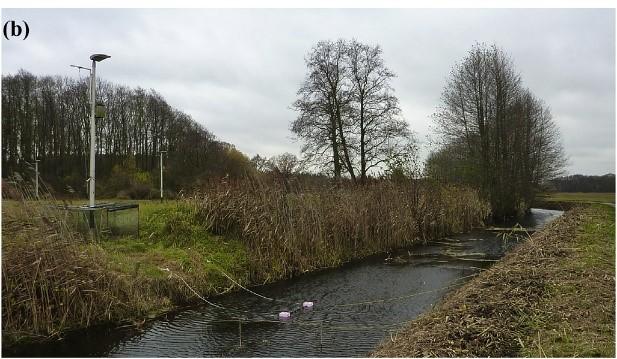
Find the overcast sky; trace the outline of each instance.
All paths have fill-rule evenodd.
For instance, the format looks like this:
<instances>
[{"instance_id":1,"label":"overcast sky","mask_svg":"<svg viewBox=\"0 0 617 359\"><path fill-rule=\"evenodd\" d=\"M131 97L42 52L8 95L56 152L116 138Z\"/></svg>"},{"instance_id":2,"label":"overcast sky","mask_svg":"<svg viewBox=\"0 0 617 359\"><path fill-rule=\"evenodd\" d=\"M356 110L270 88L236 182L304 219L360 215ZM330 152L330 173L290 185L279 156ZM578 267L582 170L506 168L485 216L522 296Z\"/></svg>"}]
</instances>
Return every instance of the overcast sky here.
<instances>
[{"instance_id":1,"label":"overcast sky","mask_svg":"<svg viewBox=\"0 0 617 359\"><path fill-rule=\"evenodd\" d=\"M87 10L63 9L21 10L3 9L2 20L26 20L31 28L28 40L3 40L2 74L14 73L22 68L35 74L80 76L69 64L88 65L91 53L107 53L113 57L97 66L97 75L111 82L154 89L163 95L170 105L189 114L222 140L232 143L250 157L257 153L268 156L288 152L299 155L300 144L293 140L289 125L296 115L290 108L306 72L304 56L318 40L354 37L363 42L382 45L385 64L399 76L393 82L405 117L421 142L423 157L431 149L426 136L431 133L431 115L439 104L440 94L451 67L463 58L474 42L496 43L510 54L527 87L549 105L562 134L564 147L570 160L568 173L603 174L615 171L615 9L488 9L484 10L470 9L300 9L218 10L214 9L156 10L125 9Z\"/></svg>"}]
</instances>

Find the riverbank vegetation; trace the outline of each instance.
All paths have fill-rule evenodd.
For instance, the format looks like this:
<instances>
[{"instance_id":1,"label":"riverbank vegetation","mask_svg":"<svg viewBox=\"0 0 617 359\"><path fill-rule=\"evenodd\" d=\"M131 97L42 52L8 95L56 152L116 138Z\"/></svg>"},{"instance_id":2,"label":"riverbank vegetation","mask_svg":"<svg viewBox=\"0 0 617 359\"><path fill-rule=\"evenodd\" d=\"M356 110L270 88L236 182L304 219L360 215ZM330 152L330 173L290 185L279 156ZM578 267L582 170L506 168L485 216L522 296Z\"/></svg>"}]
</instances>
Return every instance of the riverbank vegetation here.
<instances>
[{"instance_id":1,"label":"riverbank vegetation","mask_svg":"<svg viewBox=\"0 0 617 359\"><path fill-rule=\"evenodd\" d=\"M3 283L3 337L7 343L61 336L64 331L106 322L116 323L137 320L186 304L197 303L204 297L218 294L238 288L227 276L244 285L260 284L323 268L337 266L354 259L440 237L448 233L465 231L480 225L488 213L488 205L479 198L476 191L468 188L433 184L378 182L361 187L333 183L329 186L292 187L288 185L247 180L235 182L223 181L206 185L191 198L163 203L141 202L141 229L139 237L104 238L92 243L67 225L64 213L48 205L54 201L35 201L31 198L3 202Z\"/></svg>"},{"instance_id":2,"label":"riverbank vegetation","mask_svg":"<svg viewBox=\"0 0 617 359\"><path fill-rule=\"evenodd\" d=\"M67 330L103 323L125 323L155 315L184 304L195 303L194 291L207 295L214 295L231 289L232 285L221 273L221 269L242 281L246 272L246 253L242 244L211 235L201 227L193 223L189 207L179 203L153 204L142 202L142 237L103 238L94 243L67 225L65 214L46 203L29 201L3 201L2 255L3 295L2 332L4 345L32 340L37 341L61 336ZM208 257L217 261L216 265L207 262Z\"/></svg>"},{"instance_id":3,"label":"riverbank vegetation","mask_svg":"<svg viewBox=\"0 0 617 359\"><path fill-rule=\"evenodd\" d=\"M352 259L407 246L422 241L438 238L450 233L464 232L481 225L489 212L488 205L479 198L476 191L463 187L445 186L421 182L397 183L386 181L377 182L360 187L352 185L319 185L291 188L287 185L268 184L256 180L216 183L204 188L202 193L196 197L197 219L214 233L241 240L247 245L250 255L251 279L260 282L286 277L320 268L339 265Z\"/></svg>"},{"instance_id":4,"label":"riverbank vegetation","mask_svg":"<svg viewBox=\"0 0 617 359\"><path fill-rule=\"evenodd\" d=\"M448 296L434 309L411 322L398 333L389 338L374 352L373 356L406 357L436 356L441 357L509 357L518 356L545 357L615 357L615 209L605 205L592 205L571 210L507 254L504 259Z\"/></svg>"}]
</instances>

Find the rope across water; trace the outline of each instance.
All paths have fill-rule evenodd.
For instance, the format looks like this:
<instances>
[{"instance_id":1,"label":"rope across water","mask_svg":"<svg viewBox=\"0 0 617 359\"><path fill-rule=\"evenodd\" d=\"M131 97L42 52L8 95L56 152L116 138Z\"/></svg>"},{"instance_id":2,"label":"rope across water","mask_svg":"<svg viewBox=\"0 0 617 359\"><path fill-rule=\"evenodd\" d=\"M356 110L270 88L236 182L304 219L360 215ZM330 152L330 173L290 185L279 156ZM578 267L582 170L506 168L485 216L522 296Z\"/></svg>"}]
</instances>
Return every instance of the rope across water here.
<instances>
[{"instance_id":1,"label":"rope across water","mask_svg":"<svg viewBox=\"0 0 617 359\"><path fill-rule=\"evenodd\" d=\"M167 268L160 269L170 273L170 278L174 276L181 280L186 287L201 300L205 303L226 312L230 317L232 322L242 321L246 323L271 323L303 325L323 325L324 320L308 320L304 319L289 321L274 320L265 318L276 318L276 314L271 312L267 313L261 313L235 308L228 308L210 301L203 297L194 289L179 275L172 272ZM460 281L477 276L480 273L475 273L454 279L446 285L438 288L424 291L418 291L398 296L353 302L314 307L311 311L328 312L332 312L339 308L370 305L381 303L385 303L402 300L422 295L439 292L447 289L461 285ZM233 283L248 293L259 298L273 302L280 302L295 307L290 312L296 312L302 309L302 303L282 300L265 296L245 287L227 273L218 265L209 259L206 261L213 265L219 272ZM379 327L389 327L402 323L392 323L384 325L376 325ZM241 318L237 316L238 312L251 316ZM347 323L357 328L360 327L367 327L352 323ZM227 320L216 320L212 322L224 322Z\"/></svg>"}]
</instances>

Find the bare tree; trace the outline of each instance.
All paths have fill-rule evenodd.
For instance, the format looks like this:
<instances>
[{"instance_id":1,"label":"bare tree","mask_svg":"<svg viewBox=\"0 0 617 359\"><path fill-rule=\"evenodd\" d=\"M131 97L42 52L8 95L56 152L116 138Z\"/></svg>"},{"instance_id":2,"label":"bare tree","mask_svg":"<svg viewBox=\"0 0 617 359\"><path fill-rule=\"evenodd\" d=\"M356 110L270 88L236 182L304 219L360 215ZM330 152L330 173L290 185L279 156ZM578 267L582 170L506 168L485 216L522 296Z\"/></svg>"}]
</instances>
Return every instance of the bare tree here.
<instances>
[{"instance_id":1,"label":"bare tree","mask_svg":"<svg viewBox=\"0 0 617 359\"><path fill-rule=\"evenodd\" d=\"M116 194L108 184L114 181L111 169L132 171L125 163L134 163L134 170L145 174L153 172L158 175L158 151L164 149L168 151L169 160L166 165L169 174L165 179L170 189L188 186L202 176L213 175L242 175L248 165L248 159L227 144L216 140L214 135L188 115L171 107L160 94L153 90L133 89L100 80L97 84L97 94L106 107L106 119L97 123L97 151L96 164L101 186L112 195ZM22 70L15 75L2 75L2 165L4 176L17 172L24 172L26 164L36 158L40 159L40 175L55 188L71 187L76 189L83 188L88 167L89 133L89 108L87 94L87 78L77 79L47 76L35 76Z\"/></svg>"},{"instance_id":2,"label":"bare tree","mask_svg":"<svg viewBox=\"0 0 617 359\"><path fill-rule=\"evenodd\" d=\"M269 162L267 158L263 157L258 154L257 154L250 159L251 163L257 171L262 172L269 170Z\"/></svg>"},{"instance_id":3,"label":"bare tree","mask_svg":"<svg viewBox=\"0 0 617 359\"><path fill-rule=\"evenodd\" d=\"M345 155L349 158L344 135L344 124L342 119L349 101L344 83L347 71L344 62L346 47L344 41L340 40L336 42L321 41L313 48L305 60L308 70L306 78L298 93L299 99L293 103L293 108L300 113L298 117L291 125L291 131L304 140L302 151L308 160L321 166L332 164L334 177L340 178ZM325 157L332 160L324 161Z\"/></svg>"},{"instance_id":4,"label":"bare tree","mask_svg":"<svg viewBox=\"0 0 617 359\"><path fill-rule=\"evenodd\" d=\"M513 215L527 209L533 199L534 189L542 182L558 174L566 161L559 140L559 134L547 107L528 90L523 88L520 76L514 69L513 62L505 52L496 46L475 44L461 64L455 65L442 94L442 105L434 117L447 149L453 148L451 144L456 144L456 148L465 152L465 165L474 167L474 175L465 177L475 179L485 196L490 199L495 216ZM438 158L444 163L452 162L444 159L448 152L442 152L441 156L433 157L433 172Z\"/></svg>"},{"instance_id":5,"label":"bare tree","mask_svg":"<svg viewBox=\"0 0 617 359\"><path fill-rule=\"evenodd\" d=\"M293 174L301 172L304 169L303 164L295 155L286 152L280 155L271 157L268 162L269 168L274 171L278 172L286 178L288 178Z\"/></svg>"},{"instance_id":6,"label":"bare tree","mask_svg":"<svg viewBox=\"0 0 617 359\"><path fill-rule=\"evenodd\" d=\"M365 182L370 170L385 166L397 158L403 158L412 146L413 138L407 122L400 118L400 109L390 82L395 75L384 65L381 47L365 45L355 40L349 41L339 40L335 42L325 41L319 42L306 59L308 71L304 84L298 92L299 98L294 104L294 109L299 113L298 117L292 124L291 129L303 142L302 153L306 159L321 166L332 163L334 167L334 177L339 178L344 169L354 183L359 175L360 182Z\"/></svg>"},{"instance_id":7,"label":"bare tree","mask_svg":"<svg viewBox=\"0 0 617 359\"><path fill-rule=\"evenodd\" d=\"M359 147L360 177L362 182L366 181L368 171L373 168L402 154L402 149L398 145L398 139L410 139L410 134L407 123L399 117L401 111L398 105L398 99L394 96L390 81L396 76L385 65L382 58L382 49L378 46L371 46L352 40L348 47L348 62L351 85L351 94L355 127L357 132Z\"/></svg>"}]
</instances>

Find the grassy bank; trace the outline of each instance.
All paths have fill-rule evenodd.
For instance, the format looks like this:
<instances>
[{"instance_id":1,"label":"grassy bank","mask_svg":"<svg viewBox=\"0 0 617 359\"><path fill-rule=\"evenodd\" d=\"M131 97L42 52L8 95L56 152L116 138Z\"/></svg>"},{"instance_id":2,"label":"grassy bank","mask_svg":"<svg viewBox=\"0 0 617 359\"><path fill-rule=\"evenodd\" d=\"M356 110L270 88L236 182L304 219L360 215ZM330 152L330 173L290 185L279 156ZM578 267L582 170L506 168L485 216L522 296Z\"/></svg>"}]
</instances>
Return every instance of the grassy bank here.
<instances>
[{"instance_id":1,"label":"grassy bank","mask_svg":"<svg viewBox=\"0 0 617 359\"><path fill-rule=\"evenodd\" d=\"M487 213L487 205L478 199L476 192L465 188L435 186L422 188L385 183L364 187L333 186L290 191L282 187L243 182L232 184L217 184L188 199L163 203L140 202L141 229L139 239L133 236L105 238L93 243L72 230L62 212L47 206L50 201L3 201L2 254L3 295L2 330L5 344L58 337L67 330L108 322L114 323L136 321L173 309L180 305L200 302L199 296L211 296L238 288L226 275L245 285L260 284L327 267L337 266L349 260L438 237L447 233L464 231L478 225Z\"/></svg>"},{"instance_id":2,"label":"grassy bank","mask_svg":"<svg viewBox=\"0 0 617 359\"><path fill-rule=\"evenodd\" d=\"M373 356L438 356L481 357L496 356L508 357L515 356L595 356L614 357L615 353L615 233L614 208L604 205L593 205L571 210L508 254L497 264L445 298L435 309L411 322L396 335L388 339L374 352Z\"/></svg>"},{"instance_id":3,"label":"grassy bank","mask_svg":"<svg viewBox=\"0 0 617 359\"><path fill-rule=\"evenodd\" d=\"M123 323L157 315L181 305L196 302L195 291L204 295L215 295L232 289L232 283L222 275L220 269L246 284L246 250L242 243L213 235L194 223L191 208L185 203L171 202L165 204L141 202L141 237L104 238L94 244L67 226L62 213L33 201L13 202L3 201L2 251L3 298L2 331L4 346L19 342L36 341L61 336L64 331L104 322Z\"/></svg>"},{"instance_id":4,"label":"grassy bank","mask_svg":"<svg viewBox=\"0 0 617 359\"><path fill-rule=\"evenodd\" d=\"M247 253L244 244L238 241L213 234L195 221L195 207L185 201L170 201L162 203L149 201L140 201L140 237L129 236L107 238L94 245L99 246L106 252L109 265L116 272L155 280L168 278L170 271L184 276L192 288L206 294L218 294L230 288L231 284L222 274L221 270L231 275L242 283L247 284ZM174 302L183 301L180 297L174 298Z\"/></svg>"},{"instance_id":5,"label":"grassy bank","mask_svg":"<svg viewBox=\"0 0 617 359\"><path fill-rule=\"evenodd\" d=\"M524 346L521 351L521 355L535 357L545 356L554 357L615 357L615 209L607 206L596 205L585 210L582 219L576 229L571 256L566 257L555 270L553 279L547 288L547 294L538 305L538 309L527 319L526 324L531 330L523 339Z\"/></svg>"}]
</instances>

